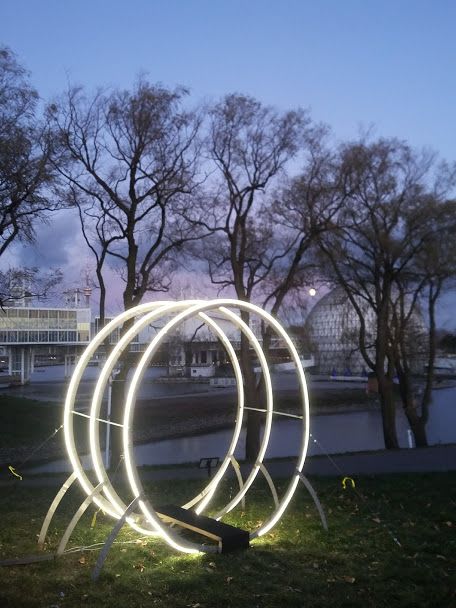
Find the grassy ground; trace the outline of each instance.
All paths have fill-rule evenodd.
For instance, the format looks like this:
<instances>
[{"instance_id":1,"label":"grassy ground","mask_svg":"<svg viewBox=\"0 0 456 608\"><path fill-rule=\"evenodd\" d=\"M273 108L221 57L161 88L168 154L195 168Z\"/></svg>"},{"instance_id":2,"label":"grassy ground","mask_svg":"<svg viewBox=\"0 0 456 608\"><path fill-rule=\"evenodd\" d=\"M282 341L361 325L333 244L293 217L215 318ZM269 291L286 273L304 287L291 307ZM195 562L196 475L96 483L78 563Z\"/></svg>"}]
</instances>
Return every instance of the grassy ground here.
<instances>
[{"instance_id":1,"label":"grassy ground","mask_svg":"<svg viewBox=\"0 0 456 608\"><path fill-rule=\"evenodd\" d=\"M18 397L11 395L0 395L0 447L7 448L13 448L17 446L31 446L47 437L62 421L62 406L55 404Z\"/></svg>"},{"instance_id":2,"label":"grassy ground","mask_svg":"<svg viewBox=\"0 0 456 608\"><path fill-rule=\"evenodd\" d=\"M288 511L271 533L254 542L248 551L222 555L187 556L175 552L158 540L139 540L126 528L110 552L99 581L93 584L90 574L99 550L88 550L63 556L60 560L1 569L0 603L2 607L48 607L105 606L126 608L140 606L203 608L219 606L226 608L289 606L336 607L430 607L449 608L456 605L456 540L455 535L456 473L426 475L393 475L374 478L357 478L356 492L350 488L342 490L340 479L312 479L328 515L329 532L324 531L308 494L301 486ZM0 491L0 560L36 553L36 536L55 489L29 489L18 483ZM260 483L252 488L245 512L236 509L226 521L240 527L255 528L271 511L271 496L265 484ZM75 530L69 546L87 546L104 540L113 523L100 513L94 528L90 527L94 510L90 508ZM51 527L45 551L50 554L56 547L60 536L82 496L75 488L65 499ZM159 501L175 500L179 502L195 493L201 487L199 482L160 482L148 487L151 496L160 496ZM226 499L233 490L227 480L219 500ZM394 542L393 536L399 539L401 547Z\"/></svg>"}]
</instances>

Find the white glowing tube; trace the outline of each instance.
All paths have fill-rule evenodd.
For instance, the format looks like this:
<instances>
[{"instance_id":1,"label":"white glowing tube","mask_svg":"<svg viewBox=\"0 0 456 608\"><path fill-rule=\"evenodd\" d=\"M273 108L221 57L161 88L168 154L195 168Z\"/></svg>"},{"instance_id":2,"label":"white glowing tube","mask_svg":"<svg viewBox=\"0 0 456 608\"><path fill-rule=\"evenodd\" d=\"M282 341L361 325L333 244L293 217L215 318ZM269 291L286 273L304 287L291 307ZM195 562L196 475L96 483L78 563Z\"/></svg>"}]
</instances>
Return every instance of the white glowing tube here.
<instances>
[{"instance_id":1,"label":"white glowing tube","mask_svg":"<svg viewBox=\"0 0 456 608\"><path fill-rule=\"evenodd\" d=\"M90 413L90 422L89 431L90 449L91 455L98 481L104 483L103 491L115 510L119 518L127 507L120 498L110 482L104 466L99 443L98 424L99 414L103 395L106 385L118 359L123 352L138 333L168 310L169 306L165 304L161 306L155 306L155 310L151 311L134 324L121 338L112 350L103 367L97 381L93 396ZM175 308L182 308L182 304L172 303ZM141 534L147 534L148 532L142 529Z\"/></svg>"},{"instance_id":2,"label":"white glowing tube","mask_svg":"<svg viewBox=\"0 0 456 608\"><path fill-rule=\"evenodd\" d=\"M142 329L165 313L183 308L189 303L174 303L170 305L165 305L146 315L127 331L112 351L105 364L99 376L92 401L90 420L90 442L91 454L98 480L104 484L103 489L108 499L120 516L126 508L125 504L120 498L112 486L104 468L99 441L98 429L99 415L102 397L109 377L119 357L131 341ZM210 317L202 314L201 316L206 323L211 326L227 349L237 379L238 389L238 404L239 412L231 445L217 474L199 496L187 503L183 508L187 508L208 494L207 498L199 506L196 512L200 512L212 496L218 481L222 476L228 465L237 443L241 429L244 398L243 389L243 381L239 363L233 348L227 337ZM148 532L141 529L143 534Z\"/></svg>"},{"instance_id":3,"label":"white glowing tube","mask_svg":"<svg viewBox=\"0 0 456 608\"><path fill-rule=\"evenodd\" d=\"M67 451L75 473L83 489L96 505L118 520L123 514L127 507L112 485L102 459L98 430L102 400L107 382L120 356L139 332L153 321L172 314L172 318L156 335L142 356L130 382L124 409L123 424L116 423L122 430L126 471L133 495L138 501L139 507L150 527L144 528L137 523L138 515L133 514L126 519L129 525L142 534L160 534L170 545L179 550L190 553L215 549L182 540L172 529L165 525L144 496L144 492L134 464L131 441L131 425L138 388L150 360L159 345L178 324L195 315L199 316L214 332L223 344L232 363L237 385L238 407L233 435L226 454L216 475L199 494L182 507L189 508L197 504L195 511L201 513L213 496L219 483L230 463L240 436L244 407L244 394L242 372L234 349L228 338L216 322L206 313L213 310L227 319L246 336L260 363L265 383L266 400L264 432L256 461L241 490L218 514L218 519L236 506L249 490L262 464L267 448L271 430L274 410L272 384L266 359L259 343L252 331L231 308L258 315L285 343L296 368L302 400L302 432L301 447L295 472L283 496L272 515L261 527L250 534L252 539L265 533L272 528L285 511L297 486L308 448L309 436L309 403L305 377L298 354L290 338L280 324L269 314L254 304L228 299L207 301L195 300L181 302L156 302L144 304L124 312L103 328L91 342L79 360L70 382L64 407L64 434ZM112 349L101 371L94 390L89 417L89 434L90 452L98 484L94 486L85 473L75 447L73 428L74 405L79 385L85 369L96 350L115 329L135 317L135 322ZM95 490L102 486L104 496Z\"/></svg>"},{"instance_id":4,"label":"white glowing tube","mask_svg":"<svg viewBox=\"0 0 456 608\"><path fill-rule=\"evenodd\" d=\"M87 365L99 346L113 331L127 320L137 315L155 308L162 303L147 303L127 311L107 324L97 335L88 346L77 363L68 388L64 409L64 438L67 451L71 464L79 482L87 495L91 495L95 488L88 478L84 471L75 447L73 427L73 414L74 404L80 381ZM118 514L113 510L110 502L105 500L102 496L94 496L94 502L106 512L112 516L117 518Z\"/></svg>"}]
</instances>

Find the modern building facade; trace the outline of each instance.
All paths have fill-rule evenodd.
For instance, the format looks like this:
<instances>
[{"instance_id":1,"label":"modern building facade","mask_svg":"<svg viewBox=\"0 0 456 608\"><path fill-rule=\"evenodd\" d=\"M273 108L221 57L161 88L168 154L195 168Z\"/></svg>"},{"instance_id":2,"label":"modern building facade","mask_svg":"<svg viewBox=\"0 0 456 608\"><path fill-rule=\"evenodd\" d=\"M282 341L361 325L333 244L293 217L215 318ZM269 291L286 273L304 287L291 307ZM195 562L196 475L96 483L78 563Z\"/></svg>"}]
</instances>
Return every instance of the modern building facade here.
<instances>
[{"instance_id":1,"label":"modern building facade","mask_svg":"<svg viewBox=\"0 0 456 608\"><path fill-rule=\"evenodd\" d=\"M46 307L35 307L29 302L0 310L0 371L4 372L0 377L0 383L24 383L29 380L36 364L43 365L53 363L65 364L65 376L69 375L78 357L96 333L101 329L98 317L92 319L90 307L78 307L88 303L88 297L78 298L79 292L74 297L71 293L67 300L68 308ZM151 361L151 365L166 367L169 376L185 376L193 378L232 375L232 369L223 346L213 331L196 316L185 320L167 337ZM168 319L146 326L134 337L129 346L130 352L140 355ZM221 314L213 313L211 317L225 333L236 350L240 349L240 331ZM274 335L270 345L270 364L286 364L289 360L288 350L282 340ZM261 326L257 319L251 318L251 327L258 340L262 343ZM102 344L94 356L93 364L106 359L106 345ZM118 342L122 332L118 327L108 338L108 347ZM112 319L106 318L105 324Z\"/></svg>"},{"instance_id":2,"label":"modern building facade","mask_svg":"<svg viewBox=\"0 0 456 608\"><path fill-rule=\"evenodd\" d=\"M91 311L87 308L41 308L19 306L0 309L0 353L8 363L8 375L22 383L26 382L34 369L36 356L46 357L57 356L64 358L66 364L73 360L89 342L91 337Z\"/></svg>"}]
</instances>

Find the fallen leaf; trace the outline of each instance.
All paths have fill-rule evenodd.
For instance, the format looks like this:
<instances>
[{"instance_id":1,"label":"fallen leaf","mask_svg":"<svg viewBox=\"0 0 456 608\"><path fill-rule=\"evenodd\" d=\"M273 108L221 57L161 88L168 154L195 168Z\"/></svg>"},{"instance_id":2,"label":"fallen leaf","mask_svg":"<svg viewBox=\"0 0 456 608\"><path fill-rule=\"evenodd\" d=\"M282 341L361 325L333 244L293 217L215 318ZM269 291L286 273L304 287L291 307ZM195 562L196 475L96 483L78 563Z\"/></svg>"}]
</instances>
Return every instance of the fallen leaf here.
<instances>
[{"instance_id":1,"label":"fallen leaf","mask_svg":"<svg viewBox=\"0 0 456 608\"><path fill-rule=\"evenodd\" d=\"M355 577L349 576L342 576L343 580L348 583L353 584L355 581L356 580Z\"/></svg>"},{"instance_id":2,"label":"fallen leaf","mask_svg":"<svg viewBox=\"0 0 456 608\"><path fill-rule=\"evenodd\" d=\"M448 527L452 527L453 525L454 524L450 521L446 521L445 523Z\"/></svg>"},{"instance_id":3,"label":"fallen leaf","mask_svg":"<svg viewBox=\"0 0 456 608\"><path fill-rule=\"evenodd\" d=\"M229 584L233 581L234 577L230 576L227 576L226 579L225 578L227 584Z\"/></svg>"},{"instance_id":4,"label":"fallen leaf","mask_svg":"<svg viewBox=\"0 0 456 608\"><path fill-rule=\"evenodd\" d=\"M85 556L83 556L77 561L81 564L85 564L86 563L86 559Z\"/></svg>"},{"instance_id":5,"label":"fallen leaf","mask_svg":"<svg viewBox=\"0 0 456 608\"><path fill-rule=\"evenodd\" d=\"M380 524L381 522L381 521L378 517L374 517L373 519L372 517L372 521L374 521L376 523Z\"/></svg>"}]
</instances>

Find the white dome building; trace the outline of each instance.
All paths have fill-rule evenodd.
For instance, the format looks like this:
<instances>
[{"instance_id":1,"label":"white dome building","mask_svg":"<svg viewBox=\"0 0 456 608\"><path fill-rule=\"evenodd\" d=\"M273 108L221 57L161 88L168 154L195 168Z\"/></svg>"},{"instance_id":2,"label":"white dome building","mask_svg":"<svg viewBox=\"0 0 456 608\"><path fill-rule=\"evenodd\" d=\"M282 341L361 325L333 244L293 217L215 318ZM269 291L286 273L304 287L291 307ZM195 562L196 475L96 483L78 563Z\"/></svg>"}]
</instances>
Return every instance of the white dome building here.
<instances>
[{"instance_id":1,"label":"white dome building","mask_svg":"<svg viewBox=\"0 0 456 608\"><path fill-rule=\"evenodd\" d=\"M307 317L305 325L306 332L315 361L316 371L323 374L364 376L370 371L359 350L358 339L360 325L358 316L346 294L342 288L336 288L320 299L312 309ZM426 338L427 332L422 318L418 313L414 313L411 328L414 337L413 342L414 351L413 362L414 371L423 371L427 345ZM367 343L373 344L375 339L375 315L371 308L360 299L360 306L365 312L364 316L366 321ZM373 346L368 349L369 354L374 358L374 350ZM421 349L416 346L420 344L424 345Z\"/></svg>"}]
</instances>

